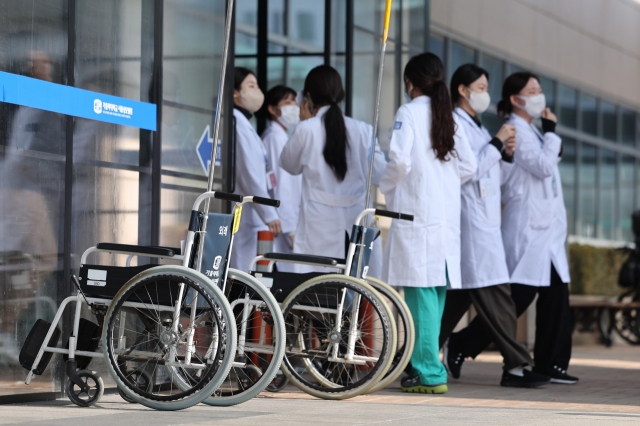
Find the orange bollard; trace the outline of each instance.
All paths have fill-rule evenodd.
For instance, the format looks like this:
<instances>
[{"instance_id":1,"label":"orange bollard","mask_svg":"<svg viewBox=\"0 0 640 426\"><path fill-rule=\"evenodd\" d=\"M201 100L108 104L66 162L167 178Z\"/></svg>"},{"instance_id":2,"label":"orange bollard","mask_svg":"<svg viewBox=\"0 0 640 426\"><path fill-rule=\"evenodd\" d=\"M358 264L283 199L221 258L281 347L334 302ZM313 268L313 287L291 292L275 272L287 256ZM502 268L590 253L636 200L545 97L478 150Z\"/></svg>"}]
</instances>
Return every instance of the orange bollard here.
<instances>
[{"instance_id":1,"label":"orange bollard","mask_svg":"<svg viewBox=\"0 0 640 426\"><path fill-rule=\"evenodd\" d=\"M257 255L262 255L273 251L274 241L274 234L270 231L258 231ZM257 262L256 270L265 272L268 268L269 262L270 261L264 260Z\"/></svg>"}]
</instances>

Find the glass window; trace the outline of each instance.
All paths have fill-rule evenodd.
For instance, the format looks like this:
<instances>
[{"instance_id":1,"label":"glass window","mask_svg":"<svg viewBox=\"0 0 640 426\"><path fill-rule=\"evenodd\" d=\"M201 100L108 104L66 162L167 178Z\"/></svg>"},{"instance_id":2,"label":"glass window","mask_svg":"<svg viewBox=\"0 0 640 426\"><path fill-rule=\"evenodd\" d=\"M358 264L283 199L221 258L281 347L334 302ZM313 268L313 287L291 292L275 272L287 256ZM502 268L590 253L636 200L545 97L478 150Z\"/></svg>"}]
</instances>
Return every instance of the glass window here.
<instances>
[{"instance_id":1,"label":"glass window","mask_svg":"<svg viewBox=\"0 0 640 426\"><path fill-rule=\"evenodd\" d=\"M539 81L544 94L545 94L546 106L550 108L554 112L556 112L556 82L553 80L543 76L539 76L540 81Z\"/></svg>"},{"instance_id":2,"label":"glass window","mask_svg":"<svg viewBox=\"0 0 640 426\"><path fill-rule=\"evenodd\" d=\"M257 54L257 0L243 0L245 1L234 2L236 20L235 21L236 32L235 35L235 54ZM165 37L165 43L171 40ZM186 13L187 7L182 6ZM206 46L201 46L201 48L206 48ZM199 0L195 3L201 3ZM207 43L198 43L202 45ZM221 21L218 25L222 25ZM168 13L165 10L165 15ZM204 18L202 15L200 18Z\"/></svg>"},{"instance_id":3,"label":"glass window","mask_svg":"<svg viewBox=\"0 0 640 426\"><path fill-rule=\"evenodd\" d=\"M580 98L581 118L581 130L585 132L593 135L597 135L598 128L597 111L597 107L598 107L596 98L585 94L581 94Z\"/></svg>"},{"instance_id":4,"label":"glass window","mask_svg":"<svg viewBox=\"0 0 640 426\"><path fill-rule=\"evenodd\" d=\"M297 49L310 52L322 52L324 48L324 23L325 13L324 9L325 5L325 1L289 1L288 5L289 9L289 36L300 45Z\"/></svg>"},{"instance_id":5,"label":"glass window","mask_svg":"<svg viewBox=\"0 0 640 426\"><path fill-rule=\"evenodd\" d=\"M501 97L501 92L504 79L504 62L502 61L486 55L482 55L481 60L481 65L489 74L489 91L491 98L491 104L496 105L499 101Z\"/></svg>"},{"instance_id":6,"label":"glass window","mask_svg":"<svg viewBox=\"0 0 640 426\"><path fill-rule=\"evenodd\" d=\"M448 71L448 76L447 81L449 81L456 69L462 65L470 63L475 63L475 53L473 49L458 43L452 40L451 45L451 60L449 64Z\"/></svg>"},{"instance_id":7,"label":"glass window","mask_svg":"<svg viewBox=\"0 0 640 426\"><path fill-rule=\"evenodd\" d=\"M491 135L495 135L504 123L504 121L496 114L488 111L483 113L481 117L482 123L487 129Z\"/></svg>"},{"instance_id":8,"label":"glass window","mask_svg":"<svg viewBox=\"0 0 640 426\"><path fill-rule=\"evenodd\" d=\"M576 172L576 154L577 142L573 138L563 137L562 148L563 151L561 161L559 164L559 169L561 177L564 199L567 212L568 228L569 234L575 234L575 212L576 202L575 198Z\"/></svg>"},{"instance_id":9,"label":"glass window","mask_svg":"<svg viewBox=\"0 0 640 426\"><path fill-rule=\"evenodd\" d=\"M599 213L598 217L599 221L599 228L598 237L609 240L614 240L617 236L615 232L616 189L616 152L605 149L601 149L600 152L599 189L599 195L598 199Z\"/></svg>"},{"instance_id":10,"label":"glass window","mask_svg":"<svg viewBox=\"0 0 640 426\"><path fill-rule=\"evenodd\" d=\"M635 113L631 110L623 109L621 112L622 135L621 140L623 144L630 146L636 146L636 135L637 117Z\"/></svg>"},{"instance_id":11,"label":"glass window","mask_svg":"<svg viewBox=\"0 0 640 426\"><path fill-rule=\"evenodd\" d=\"M434 35L430 35L429 42L429 51L438 56L446 65L446 46L445 39L446 38Z\"/></svg>"},{"instance_id":12,"label":"glass window","mask_svg":"<svg viewBox=\"0 0 640 426\"><path fill-rule=\"evenodd\" d=\"M56 355L44 373L26 387L23 382L27 372L17 362L20 349L37 318L52 321L58 302L67 295L58 293L69 279L63 276L65 194L65 172L67 137L66 116L29 107L0 103L0 213L0 384L0 396L33 393L44 393L50 396L60 391L60 383L55 379L63 360ZM66 79L67 51L67 2L62 0L45 1L0 1L0 70L50 82L64 83Z\"/></svg>"},{"instance_id":13,"label":"glass window","mask_svg":"<svg viewBox=\"0 0 640 426\"><path fill-rule=\"evenodd\" d=\"M508 75L510 75L516 72L528 71L526 69L514 64L508 64Z\"/></svg>"},{"instance_id":14,"label":"glass window","mask_svg":"<svg viewBox=\"0 0 640 426\"><path fill-rule=\"evenodd\" d=\"M403 12L403 16L408 18L402 22L408 22L408 36L404 36L406 41L414 48L420 51L424 51L426 47L425 45L425 22L429 7L427 2L402 2Z\"/></svg>"},{"instance_id":15,"label":"glass window","mask_svg":"<svg viewBox=\"0 0 640 426\"><path fill-rule=\"evenodd\" d=\"M579 204L577 232L579 236L594 238L596 237L596 179L597 153L597 147L583 142L581 146L580 164L578 184L579 194Z\"/></svg>"},{"instance_id":16,"label":"glass window","mask_svg":"<svg viewBox=\"0 0 640 426\"><path fill-rule=\"evenodd\" d=\"M576 109L577 103L577 95L576 91L565 86L559 85L559 123L571 128L576 128L577 124L577 113Z\"/></svg>"},{"instance_id":17,"label":"glass window","mask_svg":"<svg viewBox=\"0 0 640 426\"><path fill-rule=\"evenodd\" d=\"M617 109L616 105L602 100L601 105L601 135L605 138L613 141L617 141Z\"/></svg>"},{"instance_id":18,"label":"glass window","mask_svg":"<svg viewBox=\"0 0 640 426\"><path fill-rule=\"evenodd\" d=\"M634 209L634 174L635 158L627 155L622 155L621 157L619 174L620 178L619 187L619 197L618 220L620 230L620 234L621 239L631 242L634 238L631 228L631 215Z\"/></svg>"}]
</instances>

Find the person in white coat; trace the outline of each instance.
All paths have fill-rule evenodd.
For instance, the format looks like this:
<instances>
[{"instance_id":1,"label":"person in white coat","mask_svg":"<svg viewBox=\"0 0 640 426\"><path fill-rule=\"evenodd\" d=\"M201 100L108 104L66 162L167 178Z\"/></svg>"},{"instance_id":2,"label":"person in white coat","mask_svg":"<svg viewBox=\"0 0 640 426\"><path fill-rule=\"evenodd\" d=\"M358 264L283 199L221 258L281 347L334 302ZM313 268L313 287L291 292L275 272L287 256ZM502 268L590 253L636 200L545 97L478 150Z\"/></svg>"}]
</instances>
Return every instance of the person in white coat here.
<instances>
[{"instance_id":1,"label":"person in white coat","mask_svg":"<svg viewBox=\"0 0 640 426\"><path fill-rule=\"evenodd\" d=\"M262 110L263 115L271 121L261 136L266 149L268 168L274 173L269 176L271 180L270 185L270 193L273 199L278 199L281 203L278 212L282 225L282 232L274 241L274 252L288 254L293 252L293 244L295 232L297 227L301 198L302 177L292 175L280 167L279 162L281 153L289 138L288 131L293 130L300 120L300 108L296 101L296 92L292 89L282 85L277 85L269 90L266 94ZM282 272L293 272L293 264L284 262L277 265L278 270Z\"/></svg>"},{"instance_id":2,"label":"person in white coat","mask_svg":"<svg viewBox=\"0 0 640 426\"><path fill-rule=\"evenodd\" d=\"M346 258L346 246L355 218L364 208L373 127L369 124L344 116L339 106L345 95L340 75L333 67L322 65L311 70L305 79L304 92L307 106L312 117L299 123L283 150L280 159L280 166L292 175L302 175L302 199L299 219L294 242L294 253L308 254L342 259ZM372 184L377 185L385 169L386 161L377 144ZM295 265L295 272L308 272L322 269L304 265Z\"/></svg>"},{"instance_id":3,"label":"person in white coat","mask_svg":"<svg viewBox=\"0 0 640 426\"><path fill-rule=\"evenodd\" d=\"M513 156L516 150L515 127L505 123L493 138L477 117L490 106L489 75L487 71L473 64L465 64L458 68L452 76L450 87L456 124L464 130L478 163L478 168L472 179L462 186L461 211L462 275L462 289L452 289L448 291L441 327L440 340L441 347L471 305L475 307L478 317L502 354L504 362L501 386L534 388L550 382L549 376L538 374L523 368L534 364L527 348L516 340L517 322L515 304L511 298L510 281L501 231L501 205L500 188L513 163ZM444 346L444 363L452 378L459 378L462 363L468 355L465 345L469 336L469 330L465 329L452 335Z\"/></svg>"},{"instance_id":4,"label":"person in white coat","mask_svg":"<svg viewBox=\"0 0 640 426\"><path fill-rule=\"evenodd\" d=\"M504 210L502 224L502 234L511 281L511 296L515 303L517 317L524 313L537 295L536 310L536 330L534 356L535 365L534 371L551 377L551 383L564 384L575 384L579 379L567 374L571 353L571 325L568 284L570 280L566 250L567 222L560 175L558 164L561 160L562 146L560 137L555 133L556 117L546 106L545 98L536 75L528 72L518 72L511 75L505 80L502 91L502 98L498 105L498 113L510 124L515 126L518 148L515 153L515 163L503 188ZM475 353L479 353L492 341L491 337L479 321L473 320L469 327L471 340L466 345ZM534 126L533 120L542 117L542 133Z\"/></svg>"},{"instance_id":5,"label":"person in white coat","mask_svg":"<svg viewBox=\"0 0 640 426\"><path fill-rule=\"evenodd\" d=\"M458 288L461 284L460 267L460 185L471 179L477 168L475 157L461 128L456 131L452 111L450 97L444 78L444 68L441 60L430 52L411 58L405 67L404 74L407 95L412 100L398 109L390 142L389 163L379 186L386 198L388 210L414 215L414 222L394 221L389 231L384 254L383 279L393 286L404 287L405 299L415 322L416 341L411 360L412 374L401 383L402 390L408 392L443 393L447 391L447 374L439 358L439 343L440 324L445 303L447 285Z\"/></svg>"},{"instance_id":6,"label":"person in white coat","mask_svg":"<svg viewBox=\"0 0 640 426\"><path fill-rule=\"evenodd\" d=\"M268 180L272 171L268 169L267 154L263 143L249 120L261 107L264 100L264 96L257 83L256 76L249 70L238 66L234 72L234 113L236 139L235 180L235 194L266 197L271 198L268 192ZM230 260L230 267L246 271L251 261L257 254L257 232L261 230L271 230L276 238L281 233L281 223L276 208L257 204L249 203L243 207L243 212L239 230L234 237L233 249Z\"/></svg>"}]
</instances>

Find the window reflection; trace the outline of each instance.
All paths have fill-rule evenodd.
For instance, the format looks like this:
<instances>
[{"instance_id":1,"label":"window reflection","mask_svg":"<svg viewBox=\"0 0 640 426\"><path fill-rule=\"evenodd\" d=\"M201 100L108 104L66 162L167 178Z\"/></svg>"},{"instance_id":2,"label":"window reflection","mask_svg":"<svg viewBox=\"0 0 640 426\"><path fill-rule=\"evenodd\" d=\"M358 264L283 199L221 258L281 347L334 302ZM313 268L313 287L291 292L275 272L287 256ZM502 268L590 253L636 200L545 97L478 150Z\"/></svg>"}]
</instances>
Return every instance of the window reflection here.
<instances>
[{"instance_id":1,"label":"window reflection","mask_svg":"<svg viewBox=\"0 0 640 426\"><path fill-rule=\"evenodd\" d=\"M601 126L602 136L607 139L613 141L617 140L617 107L613 104L602 100L601 105Z\"/></svg>"},{"instance_id":2,"label":"window reflection","mask_svg":"<svg viewBox=\"0 0 640 426\"><path fill-rule=\"evenodd\" d=\"M581 153L578 186L579 184L579 210L578 215L579 219L578 226L578 234L585 237L595 238L596 234L596 180L597 150L595 146L586 143L582 143L581 148Z\"/></svg>"},{"instance_id":3,"label":"window reflection","mask_svg":"<svg viewBox=\"0 0 640 426\"><path fill-rule=\"evenodd\" d=\"M504 74L504 62L486 55L483 55L481 59L481 65L489 74L489 91L491 98L491 104L495 105L500 101L502 86L505 77Z\"/></svg>"},{"instance_id":4,"label":"window reflection","mask_svg":"<svg viewBox=\"0 0 640 426\"><path fill-rule=\"evenodd\" d=\"M563 125L567 126L571 128L576 128L577 124L577 95L576 91L565 86L559 85L558 95L559 101L559 122Z\"/></svg>"},{"instance_id":5,"label":"window reflection","mask_svg":"<svg viewBox=\"0 0 640 426\"><path fill-rule=\"evenodd\" d=\"M636 146L636 130L637 116L632 110L623 109L621 113L622 134L621 141L624 144L630 146Z\"/></svg>"},{"instance_id":6,"label":"window reflection","mask_svg":"<svg viewBox=\"0 0 640 426\"><path fill-rule=\"evenodd\" d=\"M626 155L621 156L619 176L620 176L619 193L619 198L618 221L620 229L621 239L627 241L632 242L634 238L631 229L631 215L634 209L634 169L635 161L634 157Z\"/></svg>"},{"instance_id":7,"label":"window reflection","mask_svg":"<svg viewBox=\"0 0 640 426\"><path fill-rule=\"evenodd\" d=\"M598 237L609 240L616 239L615 230L616 182L616 152L605 149L600 149L599 188L599 193L598 200L599 212L598 216L599 224L599 228Z\"/></svg>"},{"instance_id":8,"label":"window reflection","mask_svg":"<svg viewBox=\"0 0 640 426\"><path fill-rule=\"evenodd\" d=\"M471 63L475 63L475 51L468 47L456 42L451 42L451 59L448 70L448 76L447 81L450 81L450 79L453 74L458 67L464 64Z\"/></svg>"},{"instance_id":9,"label":"window reflection","mask_svg":"<svg viewBox=\"0 0 640 426\"><path fill-rule=\"evenodd\" d=\"M581 111L581 130L592 135L597 135L598 130L597 107L597 101L595 97L589 96L581 93L580 105Z\"/></svg>"},{"instance_id":10,"label":"window reflection","mask_svg":"<svg viewBox=\"0 0 640 426\"><path fill-rule=\"evenodd\" d=\"M563 137L562 144L562 158L559 164L559 169L561 176L563 190L564 200L567 212L568 230L569 234L575 234L575 212L576 202L575 198L576 180L576 156L577 142L573 138Z\"/></svg>"}]
</instances>

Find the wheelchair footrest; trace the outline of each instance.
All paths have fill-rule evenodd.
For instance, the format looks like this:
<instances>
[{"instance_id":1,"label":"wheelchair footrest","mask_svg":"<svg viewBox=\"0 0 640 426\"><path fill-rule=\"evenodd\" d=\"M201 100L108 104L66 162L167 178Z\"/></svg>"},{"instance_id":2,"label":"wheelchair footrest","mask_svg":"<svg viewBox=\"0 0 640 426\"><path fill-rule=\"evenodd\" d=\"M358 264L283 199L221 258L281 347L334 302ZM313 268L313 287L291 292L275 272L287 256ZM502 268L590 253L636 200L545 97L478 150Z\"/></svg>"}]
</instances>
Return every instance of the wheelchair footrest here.
<instances>
[{"instance_id":1,"label":"wheelchair footrest","mask_svg":"<svg viewBox=\"0 0 640 426\"><path fill-rule=\"evenodd\" d=\"M34 362L43 344L51 324L44 320L38 319L34 325L26 338L19 355L19 361L22 367L30 371ZM33 373L40 376L46 368L53 354L52 352L44 352L37 367ZM61 333L59 328L55 328L47 346L52 347L56 347Z\"/></svg>"}]
</instances>

